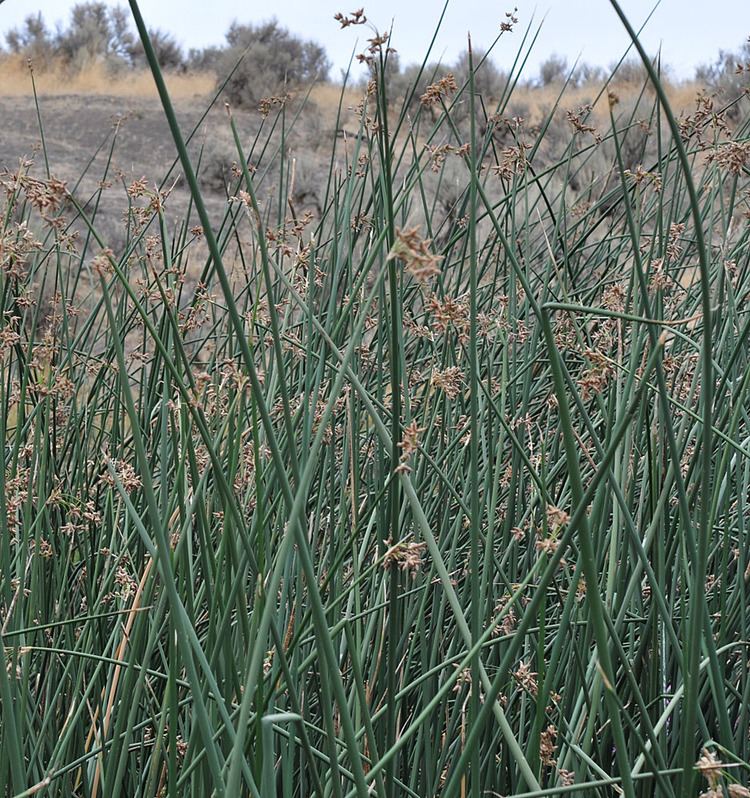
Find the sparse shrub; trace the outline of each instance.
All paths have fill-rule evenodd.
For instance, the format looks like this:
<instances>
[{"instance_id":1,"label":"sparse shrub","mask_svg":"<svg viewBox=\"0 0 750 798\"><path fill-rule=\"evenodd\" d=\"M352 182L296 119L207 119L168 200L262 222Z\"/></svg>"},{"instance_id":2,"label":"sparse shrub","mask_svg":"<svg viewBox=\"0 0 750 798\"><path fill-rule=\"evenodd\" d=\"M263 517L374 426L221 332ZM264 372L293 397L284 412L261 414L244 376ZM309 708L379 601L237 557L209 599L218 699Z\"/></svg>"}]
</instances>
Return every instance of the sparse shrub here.
<instances>
[{"instance_id":1,"label":"sparse shrub","mask_svg":"<svg viewBox=\"0 0 750 798\"><path fill-rule=\"evenodd\" d=\"M163 69L171 71L183 71L187 69L187 62L181 46L173 36L164 30L150 30L149 35L159 64ZM140 42L133 52L133 61L135 65L146 67L146 62Z\"/></svg>"},{"instance_id":2,"label":"sparse shrub","mask_svg":"<svg viewBox=\"0 0 750 798\"><path fill-rule=\"evenodd\" d=\"M201 187L212 193L224 194L233 177L232 170L232 165L236 160L236 154L230 142L216 136L212 136L204 143L200 157L198 176ZM199 160L196 156L196 165Z\"/></svg>"},{"instance_id":3,"label":"sparse shrub","mask_svg":"<svg viewBox=\"0 0 750 798\"><path fill-rule=\"evenodd\" d=\"M507 79L507 75L497 67L491 56L487 55L486 51L474 49L472 58L475 69L474 84L475 92L482 97L490 104L499 98L503 92ZM451 69L459 88L468 83L470 74L469 63L469 52L465 50L458 56Z\"/></svg>"},{"instance_id":4,"label":"sparse shrub","mask_svg":"<svg viewBox=\"0 0 750 798\"><path fill-rule=\"evenodd\" d=\"M566 58L557 54L552 54L542 62L539 68L539 85L544 86L548 86L555 83L561 83L567 78L569 71L568 63Z\"/></svg>"},{"instance_id":5,"label":"sparse shrub","mask_svg":"<svg viewBox=\"0 0 750 798\"><path fill-rule=\"evenodd\" d=\"M55 52L72 71L77 71L93 63L101 62L111 67L120 67L132 65L137 50L135 37L130 26L128 12L121 6L110 7L103 2L88 2L75 5L71 12L68 26L58 32L55 38Z\"/></svg>"},{"instance_id":6,"label":"sparse shrub","mask_svg":"<svg viewBox=\"0 0 750 798\"><path fill-rule=\"evenodd\" d=\"M583 86L603 83L607 77L607 71L601 66L589 64L584 62L576 67L572 76L572 83L576 86Z\"/></svg>"},{"instance_id":7,"label":"sparse shrub","mask_svg":"<svg viewBox=\"0 0 750 798\"><path fill-rule=\"evenodd\" d=\"M222 57L223 52L223 48L216 46L210 46L203 48L191 48L188 52L185 61L186 67L188 71L217 71L219 67L219 63Z\"/></svg>"},{"instance_id":8,"label":"sparse shrub","mask_svg":"<svg viewBox=\"0 0 750 798\"><path fill-rule=\"evenodd\" d=\"M20 28L14 29L5 34L10 53L31 59L37 67L62 67L70 73L76 73L97 63L113 70L144 66L143 49L131 26L129 13L123 5L110 6L103 2L82 2L72 8L67 26L58 28L54 33L49 30L40 14L28 16ZM181 48L173 36L163 31L151 30L150 37L161 67L170 70L182 69L186 64Z\"/></svg>"},{"instance_id":9,"label":"sparse shrub","mask_svg":"<svg viewBox=\"0 0 750 798\"><path fill-rule=\"evenodd\" d=\"M642 61L638 58L630 58L623 61L619 64L614 63L610 66L610 70L613 74L613 82L623 85L627 85L639 88L650 83L650 79L647 71ZM663 81L668 81L670 77L670 71L666 64L661 64L654 60L655 66Z\"/></svg>"},{"instance_id":10,"label":"sparse shrub","mask_svg":"<svg viewBox=\"0 0 750 798\"><path fill-rule=\"evenodd\" d=\"M11 29L6 34L6 42L10 53L31 59L36 67L45 67L55 55L55 44L54 37L47 27L40 12L26 17L23 24L18 28Z\"/></svg>"},{"instance_id":11,"label":"sparse shrub","mask_svg":"<svg viewBox=\"0 0 750 798\"><path fill-rule=\"evenodd\" d=\"M712 63L700 65L696 70L695 77L697 81L711 90L719 93L723 102L727 104L735 102L738 98L750 91L750 38L736 51L727 51L721 50L716 60ZM733 117L738 116L740 112L735 106L731 112Z\"/></svg>"},{"instance_id":12,"label":"sparse shrub","mask_svg":"<svg viewBox=\"0 0 750 798\"><path fill-rule=\"evenodd\" d=\"M282 95L287 91L316 80L327 80L330 68L330 63L323 47L315 42L298 37L273 19L259 25L233 23L226 35L227 47L216 61L220 81L241 61L225 88L227 98L234 106L255 107L262 97Z\"/></svg>"}]
</instances>

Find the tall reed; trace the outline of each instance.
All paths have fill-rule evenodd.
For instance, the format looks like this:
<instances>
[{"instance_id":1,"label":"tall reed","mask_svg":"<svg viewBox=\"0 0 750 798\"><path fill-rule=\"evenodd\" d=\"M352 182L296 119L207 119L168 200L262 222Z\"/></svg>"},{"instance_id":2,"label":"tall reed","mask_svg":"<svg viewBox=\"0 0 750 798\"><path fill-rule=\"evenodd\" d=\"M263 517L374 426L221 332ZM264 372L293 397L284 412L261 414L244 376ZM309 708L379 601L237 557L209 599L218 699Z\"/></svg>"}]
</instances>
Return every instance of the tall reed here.
<instances>
[{"instance_id":1,"label":"tall reed","mask_svg":"<svg viewBox=\"0 0 750 798\"><path fill-rule=\"evenodd\" d=\"M493 107L476 90L482 62L471 50L467 82L441 72L396 98L388 82L389 38L375 33L362 57L372 72L352 137L332 139L321 213L305 215L294 192L296 162L287 144L304 112L281 97L269 100L260 134L249 136L229 107L226 119L237 159L222 218L213 218L201 192L201 158L191 154L196 131L181 130L136 1L129 0L175 144L175 163L159 188L144 180L125 184L124 242L112 250L102 231L101 197L113 175L118 130L104 142L108 158L91 197L56 180L53 161L4 174L0 248L0 413L5 461L0 473L0 601L5 667L0 668L0 780L7 796L415 796L743 796L750 759L748 488L750 484L750 421L747 300L750 287L748 120L729 123L719 99L699 98L694 115L676 119L658 72L614 1L650 74L634 112L607 86L594 108L567 109L564 90L539 125L512 116L514 88L536 34L507 15L494 47L522 36L514 68ZM181 174L190 208L175 219L168 187L171 174Z\"/></svg>"}]
</instances>

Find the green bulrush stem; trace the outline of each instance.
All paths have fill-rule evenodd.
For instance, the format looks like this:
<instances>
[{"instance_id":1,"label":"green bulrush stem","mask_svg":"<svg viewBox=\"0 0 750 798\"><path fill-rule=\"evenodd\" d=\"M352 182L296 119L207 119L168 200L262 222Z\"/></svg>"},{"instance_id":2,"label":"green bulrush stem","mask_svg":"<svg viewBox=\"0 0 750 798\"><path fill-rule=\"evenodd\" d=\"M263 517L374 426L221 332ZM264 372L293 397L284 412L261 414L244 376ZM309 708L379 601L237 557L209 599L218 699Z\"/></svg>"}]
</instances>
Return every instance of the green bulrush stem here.
<instances>
[{"instance_id":1,"label":"green bulrush stem","mask_svg":"<svg viewBox=\"0 0 750 798\"><path fill-rule=\"evenodd\" d=\"M480 601L479 549L481 533L480 499L479 494L479 395L480 387L478 342L478 310L477 194L478 173L477 152L475 75L471 40L469 36L468 43L469 74L470 152L469 158L471 171L469 217L470 274L469 289L470 317L469 347L470 435L469 477L470 485L470 544L469 577L471 581L471 638L476 641L480 637L483 620ZM468 717L469 729L475 722L480 712L480 699L478 687L480 680L478 656L471 664L471 690ZM472 798L479 798L482 790L481 779L480 748L477 744L472 756L470 786Z\"/></svg>"},{"instance_id":2,"label":"green bulrush stem","mask_svg":"<svg viewBox=\"0 0 750 798\"><path fill-rule=\"evenodd\" d=\"M722 740L729 741L733 738L725 702L723 702L721 692L722 678L711 630L711 621L707 605L703 601L699 607L705 630L703 644L707 648L711 665L709 673L719 719ZM638 281L641 291L641 300L647 314L652 314L645 274L638 249L638 237L632 207L626 193L623 198L627 224L631 239ZM656 375L659 397L662 405L664 418L664 429L671 458L677 463L680 459L680 453L673 427L669 422L670 400L663 369L657 364ZM679 469L674 472L680 510L683 519L688 555L693 561L697 557L695 536L692 527L692 518L689 507L687 491ZM625 182L625 173L619 137L615 134L614 139L621 182ZM683 652L676 650L676 657L684 674L688 666ZM712 422L710 429L712 434L723 440L729 441L728 436L716 429ZM653 324L649 324L647 328L652 345L658 340ZM689 342L693 348L701 349L685 335L674 330L674 321L672 325L673 332ZM698 707L697 720L703 732L706 724ZM701 422L702 417L689 410L682 411ZM614 119L610 108L610 118L614 129Z\"/></svg>"},{"instance_id":3,"label":"green bulrush stem","mask_svg":"<svg viewBox=\"0 0 750 798\"><path fill-rule=\"evenodd\" d=\"M273 440L273 426L266 407L260 399L263 395L262 390L248 342L245 327L237 309L232 290L202 197L193 168L184 143L164 80L136 0L130 0L131 9L138 29L181 161L202 226L211 257L223 291L229 316L236 333L237 339L251 382L269 439ZM237 754L233 758L229 784L236 784L239 772L239 764L244 758ZM280 476L284 471L284 467L278 454L278 448L272 447ZM257 650L264 649L265 636L259 639ZM238 733L241 742L245 729L241 726ZM219 780L213 787L224 792ZM263 657L264 651L260 655L256 654L256 659ZM219 774L214 772L215 777Z\"/></svg>"},{"instance_id":4,"label":"green bulrush stem","mask_svg":"<svg viewBox=\"0 0 750 798\"><path fill-rule=\"evenodd\" d=\"M383 311L389 320L388 363L390 374L391 447L389 469L393 472L399 466L401 452L403 403L401 366L403 355L401 308L403 303L401 280L402 265L400 259L389 257L387 307ZM379 130L377 138L380 161L380 202L384 220L388 253L392 250L396 237L392 177L393 157L389 129L386 69L388 50L379 49L376 95L378 103L377 121ZM390 568L388 579L388 600L386 649L387 675L386 699L387 704L385 749L391 749L396 742L398 719L396 700L398 677L401 603L399 599L400 585L400 568ZM402 495L399 479L390 479L388 496L388 546L400 542ZM389 764L385 777L387 796L396 798L396 779L399 763L395 757Z\"/></svg>"},{"instance_id":5,"label":"green bulrush stem","mask_svg":"<svg viewBox=\"0 0 750 798\"><path fill-rule=\"evenodd\" d=\"M584 574L587 586L586 596L590 606L598 656L600 661L605 690L605 700L607 704L616 748L616 757L626 795L632 795L632 785L627 745L620 715L620 705L614 693L616 680L609 647L609 635L604 617L605 609L599 589L598 567L588 519L583 515L577 526ZM550 360L550 366L557 396L561 427L565 443L569 477L574 505L579 506L582 501L584 490L580 472L579 458L580 452L573 430L559 354L555 344L553 331L548 316L544 314L541 321Z\"/></svg>"},{"instance_id":6,"label":"green bulrush stem","mask_svg":"<svg viewBox=\"0 0 750 798\"><path fill-rule=\"evenodd\" d=\"M439 576L442 587L445 591L460 633L467 645L471 647L477 641L472 641L471 633L449 573L443 561L442 554L408 474L399 471L399 476L406 497ZM319 326L320 332L339 361L342 374L348 378L369 413L384 447L390 449L391 441L388 431L364 387L349 366L351 343L345 353L340 353L333 342ZM500 727L506 743L511 751L524 779L530 788L539 788L539 784L524 755L499 703L494 699L484 706L489 705ZM485 668L480 660L480 676L483 687L488 692L491 684ZM385 751L382 759L388 761L392 758ZM396 743L391 751L399 750ZM320 322L312 319L317 328Z\"/></svg>"},{"instance_id":7,"label":"green bulrush stem","mask_svg":"<svg viewBox=\"0 0 750 798\"><path fill-rule=\"evenodd\" d=\"M467 737L465 748L446 787L446 796L450 797L456 794L457 780L468 764L471 749L482 729L490 710L507 678L507 674L517 655L518 648L522 645L526 635L536 620L539 608L545 599L545 593L570 546L575 531L589 510L589 504L595 496L602 480L609 476L611 464L635 414L638 410L647 385L647 378L662 355L663 347L661 342L653 351L646 365L641 382L626 412L622 414L620 421L612 433L609 446L601 460L598 470L590 480L588 486L575 506L554 553L549 556L547 565L537 582L537 588L527 605L498 667L498 674L485 693L484 701L479 717ZM520 596L522 588L515 595ZM542 790L538 784L535 789ZM541 310L546 313L546 306Z\"/></svg>"},{"instance_id":8,"label":"green bulrush stem","mask_svg":"<svg viewBox=\"0 0 750 798\"><path fill-rule=\"evenodd\" d=\"M13 694L9 677L9 668L16 668L16 655L10 650L6 651L4 645L2 649L3 660L0 664L0 699L2 703L3 737L3 744L2 748L3 758L7 757L14 792L20 792L25 788L26 780L23 756L20 745L20 737L18 736L16 718L14 711L17 701ZM0 643L4 639L0 637Z\"/></svg>"},{"instance_id":9,"label":"green bulrush stem","mask_svg":"<svg viewBox=\"0 0 750 798\"><path fill-rule=\"evenodd\" d=\"M701 391L700 402L702 418L701 440L702 444L696 559L691 570L690 613L689 630L685 641L687 649L684 676L686 687L681 723L682 770L681 793L687 795L692 794L695 782L694 763L696 759L695 727L698 710L699 688L699 661L706 599L704 590L710 537L709 520L712 476L711 465L713 446L712 424L713 404L712 327L711 287L708 257L703 231L703 221L689 161L682 140L681 132L673 113L663 85L632 26L616 0L609 0L636 48L658 97L671 131L679 163L683 173L694 225L701 285L701 305L703 338L701 356Z\"/></svg>"},{"instance_id":10,"label":"green bulrush stem","mask_svg":"<svg viewBox=\"0 0 750 798\"><path fill-rule=\"evenodd\" d=\"M267 408L261 399L263 391L249 344L245 325L238 311L232 288L224 265L223 260L192 164L185 145L162 73L136 0L129 0L130 6L159 95L191 194L197 212L200 220L211 259L222 289L229 318L234 329L244 364L247 368L253 391L256 396L264 427L270 440L274 439L274 427ZM277 447L272 447L277 468L284 472L284 465L277 453Z\"/></svg>"},{"instance_id":11,"label":"green bulrush stem","mask_svg":"<svg viewBox=\"0 0 750 798\"><path fill-rule=\"evenodd\" d=\"M29 59L29 72L31 83L35 109L40 136L46 176L49 180L51 174L46 140L39 101L34 73L33 63Z\"/></svg>"},{"instance_id":12,"label":"green bulrush stem","mask_svg":"<svg viewBox=\"0 0 750 798\"><path fill-rule=\"evenodd\" d=\"M227 103L226 107L235 144L241 165L245 187L250 197L253 216L256 224L257 238L261 259L261 265L266 285L266 292L278 377L280 385L284 421L293 479L296 483L299 478L299 468L294 430L292 423L290 404L281 343L279 318L273 292L274 288L270 271L270 257L255 190L248 168L248 164L230 107Z\"/></svg>"},{"instance_id":13,"label":"green bulrush stem","mask_svg":"<svg viewBox=\"0 0 750 798\"><path fill-rule=\"evenodd\" d=\"M350 716L346 708L343 686L328 632L324 609L321 601L305 534L298 520L303 498L308 490L318 451L322 442L324 432L335 398L341 389L343 378L343 371L333 389L317 434L309 453L304 472L300 478L297 495L293 498L289 484L283 481L285 498L290 507L290 519L287 523L295 529L299 552L313 601L313 614L320 633L324 638L328 666L334 674L334 683L337 701L344 716L344 723L349 737L353 742L353 729ZM258 646L255 653L255 662L251 662L242 705L241 720L249 715L250 697L254 692L255 679L261 664L260 656L264 654ZM364 777L358 753L350 746L354 773L360 795L365 790ZM238 772L236 762L240 762L239 745L228 778L229 789L235 789L238 784ZM270 621L270 611L264 611L259 637L265 641ZM268 595L274 595L281 578L281 569L277 567L275 577L267 587ZM243 173L255 204L251 177L243 157ZM235 144L241 149L238 133L233 120L231 121ZM283 566L286 558L285 546L279 554L279 566ZM293 538L287 533L284 538L288 546ZM351 358L353 351L353 340L346 358ZM238 732L242 734L244 727L241 721ZM270 286L270 271L266 277Z\"/></svg>"},{"instance_id":14,"label":"green bulrush stem","mask_svg":"<svg viewBox=\"0 0 750 798\"><path fill-rule=\"evenodd\" d=\"M221 773L222 764L219 750L215 744L194 659L195 650L200 649L200 645L188 615L178 593L172 567L168 543L150 477L150 465L140 430L140 422L128 381L128 373L121 342L116 338L114 344L121 377L121 386L123 397L132 428L132 433L148 506L149 520L157 540L155 545L151 543L147 529L143 527L144 542L150 547L152 556L158 563L173 612L173 618L177 628L182 657L194 695L198 724L205 748L217 795L224 795ZM117 326L111 304L108 287L103 276L101 282L106 311L113 330ZM217 700L221 701L218 686L214 682L211 686ZM254 795L259 798L259 792L252 781L250 787ZM210 679L210 671L204 668L204 675Z\"/></svg>"}]
</instances>

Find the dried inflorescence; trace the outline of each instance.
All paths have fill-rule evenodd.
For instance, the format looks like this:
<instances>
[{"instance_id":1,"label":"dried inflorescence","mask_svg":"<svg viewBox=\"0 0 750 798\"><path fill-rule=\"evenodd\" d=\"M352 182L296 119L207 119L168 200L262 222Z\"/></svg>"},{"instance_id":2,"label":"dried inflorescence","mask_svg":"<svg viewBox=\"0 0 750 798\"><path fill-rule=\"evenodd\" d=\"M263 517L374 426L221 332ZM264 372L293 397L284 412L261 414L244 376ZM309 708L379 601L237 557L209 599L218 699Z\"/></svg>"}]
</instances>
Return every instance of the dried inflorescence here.
<instances>
[{"instance_id":1,"label":"dried inflorescence","mask_svg":"<svg viewBox=\"0 0 750 798\"><path fill-rule=\"evenodd\" d=\"M649 283L650 288L654 291L659 291L663 292L668 291L675 285L674 281L669 274L665 266L665 262L663 258L657 258L652 261L650 266Z\"/></svg>"},{"instance_id":2,"label":"dried inflorescence","mask_svg":"<svg viewBox=\"0 0 750 798\"><path fill-rule=\"evenodd\" d=\"M457 83L453 74L448 73L438 81L428 86L424 94L420 97L420 101L423 106L428 106L441 103L444 99L456 92L458 89Z\"/></svg>"},{"instance_id":3,"label":"dried inflorescence","mask_svg":"<svg viewBox=\"0 0 750 798\"><path fill-rule=\"evenodd\" d=\"M42 250L43 243L37 239L29 228L25 220L9 227L0 237L0 269L9 276L19 281L26 279L28 262L33 252Z\"/></svg>"},{"instance_id":4,"label":"dried inflorescence","mask_svg":"<svg viewBox=\"0 0 750 798\"><path fill-rule=\"evenodd\" d=\"M469 307L465 300L457 299L447 296L441 299L433 293L427 300L427 309L432 317L432 325L436 332L443 333L454 327L460 334L468 333L469 323Z\"/></svg>"},{"instance_id":5,"label":"dried inflorescence","mask_svg":"<svg viewBox=\"0 0 750 798\"><path fill-rule=\"evenodd\" d=\"M107 462L107 469L102 476L103 481L110 486L115 487L119 484L125 492L130 493L138 489L142 486L142 481L135 468L132 464L122 460L113 460Z\"/></svg>"},{"instance_id":6,"label":"dried inflorescence","mask_svg":"<svg viewBox=\"0 0 750 798\"><path fill-rule=\"evenodd\" d=\"M10 535L14 538L21 521L22 509L28 498L31 478L29 469L18 467L14 475L11 471L6 471L5 483L6 522Z\"/></svg>"},{"instance_id":7,"label":"dried inflorescence","mask_svg":"<svg viewBox=\"0 0 750 798\"><path fill-rule=\"evenodd\" d=\"M447 397L452 399L458 396L462 390L464 379L463 371L457 365L433 372L431 382L434 387L444 392Z\"/></svg>"},{"instance_id":8,"label":"dried inflorescence","mask_svg":"<svg viewBox=\"0 0 750 798\"><path fill-rule=\"evenodd\" d=\"M567 524L570 519L570 517L568 513L560 508L552 505L548 505L546 511L546 517L548 525L554 530L558 529Z\"/></svg>"},{"instance_id":9,"label":"dried inflorescence","mask_svg":"<svg viewBox=\"0 0 750 798\"><path fill-rule=\"evenodd\" d=\"M700 794L699 798L721 798L725 795L722 785L725 765L719 759L714 752L704 748L696 764L697 769L708 783L708 789ZM731 783L726 786L726 790L730 798L750 798L750 789L738 783Z\"/></svg>"},{"instance_id":10,"label":"dried inflorescence","mask_svg":"<svg viewBox=\"0 0 750 798\"><path fill-rule=\"evenodd\" d=\"M601 350L597 350L586 348L583 353L589 362L589 366L583 373L578 380L582 398L586 400L602 392L608 383L613 374L613 367L611 361Z\"/></svg>"},{"instance_id":11,"label":"dried inflorescence","mask_svg":"<svg viewBox=\"0 0 750 798\"><path fill-rule=\"evenodd\" d=\"M503 33L512 32L514 25L518 23L517 11L517 7L514 7L513 11L505 12L505 19L500 24L501 35Z\"/></svg>"},{"instance_id":12,"label":"dried inflorescence","mask_svg":"<svg viewBox=\"0 0 750 798\"><path fill-rule=\"evenodd\" d=\"M519 142L516 146L512 146L504 148L501 153L501 159L499 163L492 166L491 171L497 176L506 180L510 180L515 176L522 176L528 167L527 150L531 149L531 145L524 142Z\"/></svg>"},{"instance_id":13,"label":"dried inflorescence","mask_svg":"<svg viewBox=\"0 0 750 798\"><path fill-rule=\"evenodd\" d=\"M304 233L313 221L313 214L307 210L301 217L286 218L283 224L277 228L266 228L264 235L269 249L274 253L280 253L283 257L305 258L309 253L309 246L304 243ZM239 197L249 199L249 195L241 191Z\"/></svg>"},{"instance_id":14,"label":"dried inflorescence","mask_svg":"<svg viewBox=\"0 0 750 798\"><path fill-rule=\"evenodd\" d=\"M131 182L126 191L127 195L132 199L141 198L150 194L148 180L144 175L142 177Z\"/></svg>"},{"instance_id":15,"label":"dried inflorescence","mask_svg":"<svg viewBox=\"0 0 750 798\"><path fill-rule=\"evenodd\" d=\"M386 552L383 559L383 568L386 569L397 567L401 570L410 573L413 579L422 568L424 553L426 549L426 543L408 542L401 541L390 546Z\"/></svg>"},{"instance_id":16,"label":"dried inflorescence","mask_svg":"<svg viewBox=\"0 0 750 798\"><path fill-rule=\"evenodd\" d=\"M334 15L335 20L340 23L340 28L343 29L353 25L362 25L367 22L367 18L364 13L364 8L360 8L347 15L339 12Z\"/></svg>"},{"instance_id":17,"label":"dried inflorescence","mask_svg":"<svg viewBox=\"0 0 750 798\"><path fill-rule=\"evenodd\" d=\"M114 253L111 249L107 248L92 258L90 265L93 271L102 278L109 276L114 273L114 270L112 262L114 258Z\"/></svg>"},{"instance_id":18,"label":"dried inflorescence","mask_svg":"<svg viewBox=\"0 0 750 798\"><path fill-rule=\"evenodd\" d=\"M502 621L494 630L494 634L497 635L501 633L505 636L510 636L515 629L517 622L517 615L514 606L508 606L510 599L504 598L497 601L495 608L495 615L502 615Z\"/></svg>"},{"instance_id":19,"label":"dried inflorescence","mask_svg":"<svg viewBox=\"0 0 750 798\"><path fill-rule=\"evenodd\" d=\"M46 218L48 214L59 210L67 196L67 190L65 182L52 177L45 181L33 178L24 174L21 179L20 184L30 204Z\"/></svg>"},{"instance_id":20,"label":"dried inflorescence","mask_svg":"<svg viewBox=\"0 0 750 798\"><path fill-rule=\"evenodd\" d=\"M657 171L650 171L645 169L642 164L637 164L634 170L625 170L625 175L632 180L636 186L650 185L657 194L662 190L663 181L661 173Z\"/></svg>"},{"instance_id":21,"label":"dried inflorescence","mask_svg":"<svg viewBox=\"0 0 750 798\"><path fill-rule=\"evenodd\" d=\"M539 752L540 760L545 767L554 767L556 763L555 755L557 748L557 729L554 725L550 724L540 734Z\"/></svg>"},{"instance_id":22,"label":"dried inflorescence","mask_svg":"<svg viewBox=\"0 0 750 798\"><path fill-rule=\"evenodd\" d=\"M558 539L552 535L547 537L541 537L536 540L535 547L537 551L548 556L553 556L558 549L560 544Z\"/></svg>"},{"instance_id":23,"label":"dried inflorescence","mask_svg":"<svg viewBox=\"0 0 750 798\"><path fill-rule=\"evenodd\" d=\"M378 59L396 52L393 48L386 46L390 39L390 33L380 34L376 32L374 36L368 40L368 46L365 52L357 55L356 58L359 63L367 65L375 73Z\"/></svg>"},{"instance_id":24,"label":"dried inflorescence","mask_svg":"<svg viewBox=\"0 0 750 798\"><path fill-rule=\"evenodd\" d=\"M622 313L625 309L625 304L627 292L625 285L619 282L606 288L602 295L602 306L608 310Z\"/></svg>"},{"instance_id":25,"label":"dried inflorescence","mask_svg":"<svg viewBox=\"0 0 750 798\"><path fill-rule=\"evenodd\" d=\"M263 118L268 117L274 107L280 109L292 98L289 92L281 95L267 96L262 97L258 102L257 109Z\"/></svg>"},{"instance_id":26,"label":"dried inflorescence","mask_svg":"<svg viewBox=\"0 0 750 798\"><path fill-rule=\"evenodd\" d=\"M449 144L437 145L426 144L425 147L430 156L431 166L431 170L436 173L440 172L446 161L447 156L452 155L463 158L467 157L470 151L470 144L465 143L457 147Z\"/></svg>"},{"instance_id":27,"label":"dried inflorescence","mask_svg":"<svg viewBox=\"0 0 750 798\"><path fill-rule=\"evenodd\" d=\"M440 266L443 256L433 253L431 249L431 239L423 239L417 228L396 229L396 240L388 256L389 260L397 258L403 261L405 269L417 280L423 283L440 274Z\"/></svg>"},{"instance_id":28,"label":"dried inflorescence","mask_svg":"<svg viewBox=\"0 0 750 798\"><path fill-rule=\"evenodd\" d=\"M412 422L404 427L402 434L402 438L398 445L401 450L399 464L395 471L408 473L411 469L408 463L409 460L418 449L419 445L419 437L424 430L424 428L419 427L416 420L412 420Z\"/></svg>"},{"instance_id":29,"label":"dried inflorescence","mask_svg":"<svg viewBox=\"0 0 750 798\"><path fill-rule=\"evenodd\" d=\"M708 159L709 163L714 163L721 169L727 171L730 175L738 176L747 170L750 159L750 141L729 141L716 146L708 155Z\"/></svg>"},{"instance_id":30,"label":"dried inflorescence","mask_svg":"<svg viewBox=\"0 0 750 798\"><path fill-rule=\"evenodd\" d=\"M538 692L537 672L533 671L530 664L522 660L513 675L520 687L535 698Z\"/></svg>"},{"instance_id":31,"label":"dried inflorescence","mask_svg":"<svg viewBox=\"0 0 750 798\"><path fill-rule=\"evenodd\" d=\"M684 115L679 122L680 133L685 142L689 142L693 138L700 149L710 149L719 137L731 137L731 132L725 116L726 110L717 109L713 97L700 91L696 98L696 109L693 115ZM712 135L706 135L708 131Z\"/></svg>"},{"instance_id":32,"label":"dried inflorescence","mask_svg":"<svg viewBox=\"0 0 750 798\"><path fill-rule=\"evenodd\" d=\"M576 133L583 134L588 133L592 135L597 144L601 142L601 137L594 126L585 121L591 113L593 107L589 104L580 106L574 110L568 110L565 115Z\"/></svg>"},{"instance_id":33,"label":"dried inflorescence","mask_svg":"<svg viewBox=\"0 0 750 798\"><path fill-rule=\"evenodd\" d=\"M676 261L682 253L681 238L685 230L685 223L672 223L669 227L667 244L666 249L666 256L671 261Z\"/></svg>"},{"instance_id":34,"label":"dried inflorescence","mask_svg":"<svg viewBox=\"0 0 750 798\"><path fill-rule=\"evenodd\" d=\"M215 297L209 293L205 284L200 281L197 286L191 303L187 310L178 312L178 319L180 323L180 328L183 335L201 328L205 323L209 321L210 316L209 311L211 303L215 302Z\"/></svg>"},{"instance_id":35,"label":"dried inflorescence","mask_svg":"<svg viewBox=\"0 0 750 798\"><path fill-rule=\"evenodd\" d=\"M708 783L708 789L700 794L699 798L723 798L725 793L722 787L725 766L714 752L704 747L696 764L696 768ZM727 784L727 791L731 798L750 798L750 790L738 783Z\"/></svg>"}]
</instances>

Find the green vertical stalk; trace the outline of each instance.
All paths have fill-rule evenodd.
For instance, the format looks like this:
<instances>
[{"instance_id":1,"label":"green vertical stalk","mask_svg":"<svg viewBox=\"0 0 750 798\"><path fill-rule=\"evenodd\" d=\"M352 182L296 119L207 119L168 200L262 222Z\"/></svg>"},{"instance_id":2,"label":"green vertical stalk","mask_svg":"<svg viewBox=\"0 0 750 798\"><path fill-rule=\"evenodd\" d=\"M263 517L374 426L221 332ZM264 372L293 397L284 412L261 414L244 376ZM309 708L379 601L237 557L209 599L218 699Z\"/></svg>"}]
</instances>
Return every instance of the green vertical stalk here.
<instances>
[{"instance_id":1,"label":"green vertical stalk","mask_svg":"<svg viewBox=\"0 0 750 798\"><path fill-rule=\"evenodd\" d=\"M474 63L470 36L468 42L469 72L470 154L469 162L471 173L469 208L469 304L470 319L469 346L469 390L470 442L468 482L470 487L470 551L469 568L471 611L471 640L476 641L481 635L483 619L480 602L480 570L479 550L481 534L479 488L479 393L480 387L478 343L478 264L477 241L477 187L478 177ZM478 717L480 709L480 674L478 657L474 657L471 667L471 691L467 724L471 727ZM470 773L470 789L472 798L480 798L482 787L480 746L475 746L472 757Z\"/></svg>"},{"instance_id":2,"label":"green vertical stalk","mask_svg":"<svg viewBox=\"0 0 750 798\"><path fill-rule=\"evenodd\" d=\"M391 446L389 471L392 475L399 464L402 435L402 376L401 261L391 257L388 267L388 287L386 317L389 321L388 338L388 360L390 383ZM380 207L386 230L386 241L389 252L395 243L395 214L391 171L393 159L389 130L388 90L386 72L388 53L378 53L376 70L378 111L377 118L379 124L378 147L380 162ZM398 716L396 701L398 678L400 627L400 568L392 567L388 576L388 598L386 650L386 686L387 704L385 749L392 749L396 739ZM387 503L389 539L391 545L399 542L402 499L400 481L390 478ZM390 798L397 798L396 775L398 771L398 761L395 756L389 763L385 776L387 793Z\"/></svg>"},{"instance_id":3,"label":"green vertical stalk","mask_svg":"<svg viewBox=\"0 0 750 798\"><path fill-rule=\"evenodd\" d=\"M696 558L690 573L689 623L685 643L687 651L685 659L685 697L681 721L682 774L681 779L681 792L686 795L692 794L696 780L694 765L697 757L695 736L700 688L699 668L703 620L706 610L705 581L711 530L709 526L712 471L713 434L712 430L713 412L712 313L709 262L703 230L703 220L690 165L682 140L682 136L663 85L634 30L616 0L609 0L636 48L657 94L665 117L670 128L679 164L684 176L694 228L700 277L702 337L701 358L701 457L698 499L699 509Z\"/></svg>"}]
</instances>

